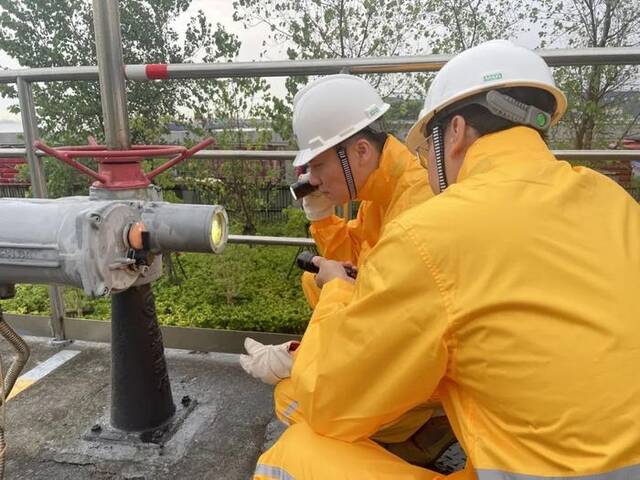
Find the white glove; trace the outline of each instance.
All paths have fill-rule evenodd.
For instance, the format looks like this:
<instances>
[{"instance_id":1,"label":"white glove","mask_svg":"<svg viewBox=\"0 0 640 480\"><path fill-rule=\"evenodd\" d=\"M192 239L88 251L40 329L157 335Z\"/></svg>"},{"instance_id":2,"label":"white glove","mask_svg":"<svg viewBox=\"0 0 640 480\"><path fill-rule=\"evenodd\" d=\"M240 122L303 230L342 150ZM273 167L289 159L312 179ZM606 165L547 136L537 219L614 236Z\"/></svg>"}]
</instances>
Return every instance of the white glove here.
<instances>
[{"instance_id":1,"label":"white glove","mask_svg":"<svg viewBox=\"0 0 640 480\"><path fill-rule=\"evenodd\" d=\"M244 340L244 347L249 355L240 355L240 364L245 371L252 376L268 384L274 385L283 379L290 376L293 360L292 352L299 344L299 342L291 341L278 345L264 345L248 337Z\"/></svg>"},{"instance_id":2,"label":"white glove","mask_svg":"<svg viewBox=\"0 0 640 480\"><path fill-rule=\"evenodd\" d=\"M334 205L328 197L317 190L302 198L303 209L308 220L313 221L317 221L330 216L334 214ZM308 181L309 177L309 173L305 173L299 177L298 181Z\"/></svg>"}]
</instances>

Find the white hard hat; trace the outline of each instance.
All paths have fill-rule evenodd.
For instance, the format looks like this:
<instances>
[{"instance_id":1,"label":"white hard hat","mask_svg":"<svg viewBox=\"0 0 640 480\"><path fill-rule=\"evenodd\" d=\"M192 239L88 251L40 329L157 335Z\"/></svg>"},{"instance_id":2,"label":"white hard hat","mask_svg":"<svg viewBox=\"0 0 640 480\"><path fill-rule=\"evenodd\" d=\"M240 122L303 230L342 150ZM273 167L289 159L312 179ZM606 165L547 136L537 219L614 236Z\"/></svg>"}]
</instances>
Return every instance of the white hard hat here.
<instances>
[{"instance_id":1,"label":"white hard hat","mask_svg":"<svg viewBox=\"0 0 640 480\"><path fill-rule=\"evenodd\" d=\"M506 40L492 40L467 50L453 57L439 72L428 90L424 105L418 120L409 131L406 141L408 148L413 152L425 140L424 127L433 117L447 107L484 91L513 87L533 87L549 92L556 99L556 108L551 117L551 125L555 124L565 112L567 105L566 97L556 86L550 69L543 59L531 50L518 46Z\"/></svg>"},{"instance_id":2,"label":"white hard hat","mask_svg":"<svg viewBox=\"0 0 640 480\"><path fill-rule=\"evenodd\" d=\"M294 98L293 129L299 148L299 152L293 162L293 166L301 166L308 163L319 154L335 146L372 123L386 112L389 106L366 80L355 76L344 74L335 74L317 79L298 92Z\"/></svg>"}]
</instances>

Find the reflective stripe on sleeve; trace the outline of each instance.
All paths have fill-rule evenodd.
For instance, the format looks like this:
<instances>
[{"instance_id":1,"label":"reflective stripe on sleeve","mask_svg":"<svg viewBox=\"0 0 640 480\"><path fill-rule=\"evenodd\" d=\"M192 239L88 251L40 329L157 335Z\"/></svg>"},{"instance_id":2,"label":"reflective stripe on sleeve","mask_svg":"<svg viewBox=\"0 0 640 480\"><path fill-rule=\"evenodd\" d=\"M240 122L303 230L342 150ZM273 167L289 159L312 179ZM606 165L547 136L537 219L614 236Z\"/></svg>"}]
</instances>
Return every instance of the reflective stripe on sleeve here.
<instances>
[{"instance_id":1,"label":"reflective stripe on sleeve","mask_svg":"<svg viewBox=\"0 0 640 480\"><path fill-rule=\"evenodd\" d=\"M258 464L255 470L254 475L261 475L267 477L271 479L282 480L295 480L295 478L280 467L273 466L262 464Z\"/></svg>"},{"instance_id":2,"label":"reflective stripe on sleeve","mask_svg":"<svg viewBox=\"0 0 640 480\"><path fill-rule=\"evenodd\" d=\"M512 473L496 470L476 469L478 480L633 480L640 479L640 465L635 465L604 473L575 476L543 476L523 474Z\"/></svg>"}]
</instances>

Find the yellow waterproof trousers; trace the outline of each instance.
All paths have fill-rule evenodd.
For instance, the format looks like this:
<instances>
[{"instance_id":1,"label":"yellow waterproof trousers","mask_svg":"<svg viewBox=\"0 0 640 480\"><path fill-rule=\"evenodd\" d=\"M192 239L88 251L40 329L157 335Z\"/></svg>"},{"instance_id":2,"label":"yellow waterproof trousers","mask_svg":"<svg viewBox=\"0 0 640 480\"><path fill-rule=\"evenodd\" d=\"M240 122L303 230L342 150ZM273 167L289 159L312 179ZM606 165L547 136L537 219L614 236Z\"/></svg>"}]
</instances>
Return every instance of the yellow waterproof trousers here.
<instances>
[{"instance_id":1,"label":"yellow waterproof trousers","mask_svg":"<svg viewBox=\"0 0 640 480\"><path fill-rule=\"evenodd\" d=\"M382 427L371 439L383 443L396 443L403 442L410 438L415 432L427 422L433 413L433 404L426 404L417 407L408 412L397 420L389 424ZM298 403L294 397L293 384L290 377L279 382L275 387L274 394L275 411L280 420L289 425L295 424L303 421L302 416L298 408Z\"/></svg>"},{"instance_id":2,"label":"yellow waterproof trousers","mask_svg":"<svg viewBox=\"0 0 640 480\"><path fill-rule=\"evenodd\" d=\"M337 440L315 434L303 421L288 428L274 446L262 455L258 461L253 480L367 480L371 479L390 480L437 480L441 479L456 480L476 480L475 474L470 468L447 476L409 464L387 451L372 440L367 440L351 443Z\"/></svg>"}]
</instances>

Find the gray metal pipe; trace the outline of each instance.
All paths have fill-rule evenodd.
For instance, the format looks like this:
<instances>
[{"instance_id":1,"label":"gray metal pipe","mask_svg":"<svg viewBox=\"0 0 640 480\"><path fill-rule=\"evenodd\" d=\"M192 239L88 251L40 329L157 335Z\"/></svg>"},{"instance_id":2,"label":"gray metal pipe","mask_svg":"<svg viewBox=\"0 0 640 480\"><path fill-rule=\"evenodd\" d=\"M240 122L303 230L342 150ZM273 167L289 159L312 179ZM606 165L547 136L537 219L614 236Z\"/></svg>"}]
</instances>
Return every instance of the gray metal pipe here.
<instances>
[{"instance_id":1,"label":"gray metal pipe","mask_svg":"<svg viewBox=\"0 0 640 480\"><path fill-rule=\"evenodd\" d=\"M305 60L257 62L170 64L167 68L168 79L189 78L225 78L258 76L267 77L332 74L347 71L354 73L389 73L431 71L438 71L452 55L420 55L416 56L372 57L349 59ZM635 65L640 64L640 47L609 47L603 48L563 49L536 50L551 66L573 66L607 64L624 64ZM19 77L32 81L92 80L98 79L98 70L94 65L93 66L69 67L7 70L0 72L0 83L15 83ZM146 65L125 65L126 77L131 80L149 80ZM107 3L106 0L94 0L94 9L97 3Z\"/></svg>"},{"instance_id":2,"label":"gray metal pipe","mask_svg":"<svg viewBox=\"0 0 640 480\"><path fill-rule=\"evenodd\" d=\"M47 198L46 185L40 162L34 147L34 142L38 139L36 115L31 84L22 78L18 78L17 85L24 140L25 142L25 154L29 167L31 182L31 186L34 198Z\"/></svg>"},{"instance_id":3,"label":"gray metal pipe","mask_svg":"<svg viewBox=\"0 0 640 480\"><path fill-rule=\"evenodd\" d=\"M118 0L93 0L94 24L101 96L106 142L109 149L129 149L130 141L124 71Z\"/></svg>"},{"instance_id":4,"label":"gray metal pipe","mask_svg":"<svg viewBox=\"0 0 640 480\"><path fill-rule=\"evenodd\" d=\"M16 83L18 78L22 78L29 82L71 81L93 81L98 80L98 66L67 66L65 67L27 68L0 70L0 83Z\"/></svg>"},{"instance_id":5,"label":"gray metal pipe","mask_svg":"<svg viewBox=\"0 0 640 480\"><path fill-rule=\"evenodd\" d=\"M68 285L83 288L88 295L101 296L122 291L130 287L150 283L161 276L161 254L172 251L221 253L227 240L228 224L225 210L219 205L190 205L130 200L97 200L86 197L67 197L55 200L35 199L0 199L0 286L24 283Z\"/></svg>"},{"instance_id":6,"label":"gray metal pipe","mask_svg":"<svg viewBox=\"0 0 640 480\"><path fill-rule=\"evenodd\" d=\"M92 200L88 197L66 197L59 199L0 199L0 280L0 284L15 284L24 283L65 285L83 288L88 295L97 297L124 290L133 285L152 282L162 274L160 255L141 265L129 257L130 248L126 236L129 226L139 221L144 204L140 202L108 201Z\"/></svg>"},{"instance_id":7,"label":"gray metal pipe","mask_svg":"<svg viewBox=\"0 0 640 480\"><path fill-rule=\"evenodd\" d=\"M83 286L79 269L67 268L67 264L75 264L78 252L76 234L77 229L76 224L79 203L86 203L69 197L69 199L55 201L40 199L29 200L21 199L3 199L0 203L0 224L3 228L0 234L0 283L42 283L64 285Z\"/></svg>"},{"instance_id":8,"label":"gray metal pipe","mask_svg":"<svg viewBox=\"0 0 640 480\"><path fill-rule=\"evenodd\" d=\"M34 142L39 139L36 115L31 84L23 78L18 78L17 84L25 145L25 152L29 167L33 198L47 198L46 182L43 174L41 162L36 153L34 146ZM61 289L51 284L48 288L51 306L51 313L50 324L53 338L57 341L62 341L66 338L64 328L64 315L65 311L64 298Z\"/></svg>"},{"instance_id":9,"label":"gray metal pipe","mask_svg":"<svg viewBox=\"0 0 640 480\"><path fill-rule=\"evenodd\" d=\"M355 74L370 73L431 72L438 71L454 55L437 55L359 58L322 60L255 62L248 62L209 64L168 64L166 71L167 79L253 77L268 77L298 75L322 75L333 74L347 71ZM557 49L536 51L552 66L570 66L605 64L640 64L640 48L621 48ZM158 77L148 75L146 65L130 65L126 67L126 78L133 80L150 80Z\"/></svg>"},{"instance_id":10,"label":"gray metal pipe","mask_svg":"<svg viewBox=\"0 0 640 480\"><path fill-rule=\"evenodd\" d=\"M241 161L248 160L269 160L288 161L293 160L297 152L293 150L279 151L237 150L203 150L194 154L192 158L202 160L206 159L237 160ZM625 161L640 160L640 150L552 150L553 154L559 159L563 160L586 161L603 161L620 160ZM27 153L25 148L0 148L0 156L26 157ZM38 151L35 154L41 157L45 156L44 152Z\"/></svg>"},{"instance_id":11,"label":"gray metal pipe","mask_svg":"<svg viewBox=\"0 0 640 480\"><path fill-rule=\"evenodd\" d=\"M186 252L221 253L227 241L228 235L228 218L225 209L218 205L193 205L162 203L150 203L142 213L142 220L149 235L150 251L154 253L173 252Z\"/></svg>"},{"instance_id":12,"label":"gray metal pipe","mask_svg":"<svg viewBox=\"0 0 640 480\"><path fill-rule=\"evenodd\" d=\"M232 244L266 245L309 247L315 246L315 243L313 239L300 237L284 237L262 236L231 235L229 235L227 243Z\"/></svg>"},{"instance_id":13,"label":"gray metal pipe","mask_svg":"<svg viewBox=\"0 0 640 480\"><path fill-rule=\"evenodd\" d=\"M298 152L294 150L282 151L231 150L203 150L195 154L192 158L197 159L217 159L240 160L275 160L284 161L293 160ZM559 160L591 161L630 160L640 160L640 150L552 150L552 152Z\"/></svg>"}]
</instances>

